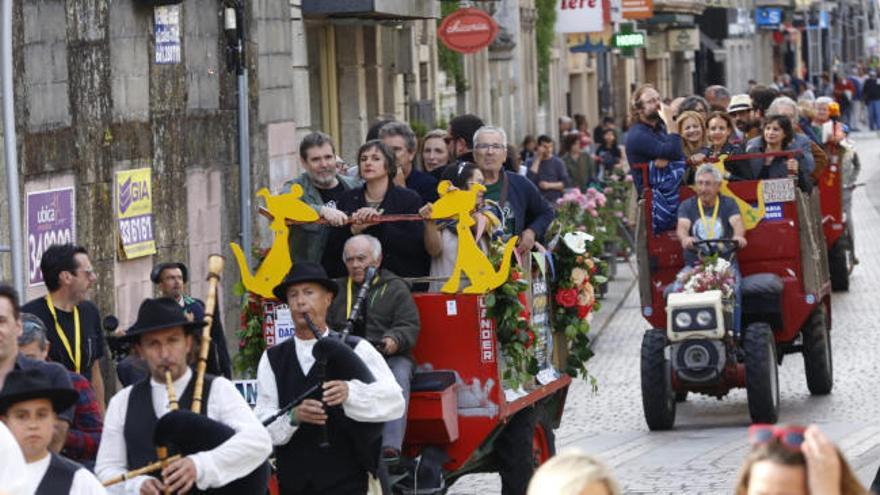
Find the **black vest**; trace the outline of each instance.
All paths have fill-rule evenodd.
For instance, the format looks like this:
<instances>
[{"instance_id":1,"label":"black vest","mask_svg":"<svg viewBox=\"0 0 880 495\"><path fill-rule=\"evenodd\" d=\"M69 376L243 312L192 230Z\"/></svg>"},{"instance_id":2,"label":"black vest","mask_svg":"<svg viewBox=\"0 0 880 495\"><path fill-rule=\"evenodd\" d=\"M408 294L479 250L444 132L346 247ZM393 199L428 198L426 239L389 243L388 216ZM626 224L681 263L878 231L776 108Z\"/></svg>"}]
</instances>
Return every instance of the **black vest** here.
<instances>
[{"instance_id":1,"label":"black vest","mask_svg":"<svg viewBox=\"0 0 880 495\"><path fill-rule=\"evenodd\" d=\"M300 424L288 444L276 447L277 476L281 492L303 492L330 493L346 480L361 478L365 481L367 472L375 474L381 450L382 423L361 423L348 418L341 407L327 408L328 419L326 429L330 446L326 448L318 447L324 437L324 428L316 425ZM317 363L305 376L297 358L295 340L292 338L267 350L267 356L276 380L277 391L280 405L285 405L319 382ZM348 335L345 341L353 349L362 339ZM338 333L331 331L327 338L340 338ZM332 379L332 371L328 371L327 381ZM311 398L320 399L320 392Z\"/></svg>"},{"instance_id":2,"label":"black vest","mask_svg":"<svg viewBox=\"0 0 880 495\"><path fill-rule=\"evenodd\" d=\"M158 460L153 439L153 434L157 420L152 399L150 382L149 378L134 384L130 394L124 425L124 437L126 446L127 464L128 469L136 469L147 465ZM194 374L179 398L179 408L188 410L191 408L195 378ZM206 373L204 382L201 414L207 416L210 391L214 376ZM154 476L158 475L157 471Z\"/></svg>"},{"instance_id":3,"label":"black vest","mask_svg":"<svg viewBox=\"0 0 880 495\"><path fill-rule=\"evenodd\" d=\"M69 494L72 487L72 484L75 474L82 466L72 461L54 453L50 453L51 460L48 468L35 492L35 495L46 495Z\"/></svg>"}]
</instances>

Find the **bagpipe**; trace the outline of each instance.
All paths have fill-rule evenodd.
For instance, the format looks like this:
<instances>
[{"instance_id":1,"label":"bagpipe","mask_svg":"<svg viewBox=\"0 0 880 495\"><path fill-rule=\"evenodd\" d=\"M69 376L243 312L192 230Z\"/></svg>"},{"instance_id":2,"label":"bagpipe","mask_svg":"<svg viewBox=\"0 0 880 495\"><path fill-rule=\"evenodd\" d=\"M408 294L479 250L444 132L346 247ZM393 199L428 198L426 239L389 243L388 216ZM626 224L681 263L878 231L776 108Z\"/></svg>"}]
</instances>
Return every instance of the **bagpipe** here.
<instances>
[{"instance_id":1,"label":"bagpipe","mask_svg":"<svg viewBox=\"0 0 880 495\"><path fill-rule=\"evenodd\" d=\"M210 326L213 321L217 297L217 288L224 263L223 257L218 255L209 256L208 279L209 284L205 307L205 319L206 325L202 328L191 410L183 410L179 408L170 371L166 371L166 385L169 402L169 412L157 420L153 433L153 440L156 447L157 461L141 468L122 474L103 483L105 488L140 475L150 474L164 468L181 457L214 449L226 441L236 433L231 427L201 414L204 394L204 382L211 339ZM254 494L267 493L270 468L268 462L264 462L249 474L230 483L223 487L206 490L202 493L219 494Z\"/></svg>"}]
</instances>

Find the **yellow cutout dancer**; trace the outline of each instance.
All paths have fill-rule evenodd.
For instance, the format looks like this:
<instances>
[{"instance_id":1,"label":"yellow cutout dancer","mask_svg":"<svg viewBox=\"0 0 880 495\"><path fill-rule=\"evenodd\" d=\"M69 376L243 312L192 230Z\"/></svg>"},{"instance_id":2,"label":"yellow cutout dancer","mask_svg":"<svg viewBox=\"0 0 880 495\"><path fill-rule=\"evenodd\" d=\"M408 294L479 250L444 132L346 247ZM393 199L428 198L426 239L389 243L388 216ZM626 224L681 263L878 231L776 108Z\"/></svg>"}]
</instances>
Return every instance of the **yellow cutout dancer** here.
<instances>
[{"instance_id":1,"label":"yellow cutout dancer","mask_svg":"<svg viewBox=\"0 0 880 495\"><path fill-rule=\"evenodd\" d=\"M450 189L452 184L447 180L439 182L437 190L440 197L432 206L432 219L457 218L456 230L458 237L458 250L453 273L441 289L443 293L457 293L462 273L466 275L471 284L461 292L468 294L483 294L503 284L508 278L512 253L517 241L516 235L505 243L501 266L496 270L480 248L471 230L476 221L470 216L477 202L478 192L485 192L485 187L479 184L472 185L469 190Z\"/></svg>"},{"instance_id":2,"label":"yellow cutout dancer","mask_svg":"<svg viewBox=\"0 0 880 495\"><path fill-rule=\"evenodd\" d=\"M758 201L757 207L753 207L747 202L735 195L728 186L729 181L724 177L727 175L724 162L728 155L721 155L718 160L713 165L721 172L722 178L720 193L731 198L736 202L741 214L744 224L746 230L751 230L762 220L765 215L765 206L763 194L763 181L758 181L756 194Z\"/></svg>"},{"instance_id":3,"label":"yellow cutout dancer","mask_svg":"<svg viewBox=\"0 0 880 495\"><path fill-rule=\"evenodd\" d=\"M297 220L303 222L313 222L319 220L319 215L307 204L299 199L304 194L300 185L294 184L289 193L272 196L267 188L262 188L255 194L264 199L268 210L274 217L270 225L274 235L273 243L267 255L255 274L251 274L241 247L235 243L229 243L237 262L244 287L249 291L265 298L274 298L272 291L289 271L292 265L288 242L288 227L285 219Z\"/></svg>"}]
</instances>

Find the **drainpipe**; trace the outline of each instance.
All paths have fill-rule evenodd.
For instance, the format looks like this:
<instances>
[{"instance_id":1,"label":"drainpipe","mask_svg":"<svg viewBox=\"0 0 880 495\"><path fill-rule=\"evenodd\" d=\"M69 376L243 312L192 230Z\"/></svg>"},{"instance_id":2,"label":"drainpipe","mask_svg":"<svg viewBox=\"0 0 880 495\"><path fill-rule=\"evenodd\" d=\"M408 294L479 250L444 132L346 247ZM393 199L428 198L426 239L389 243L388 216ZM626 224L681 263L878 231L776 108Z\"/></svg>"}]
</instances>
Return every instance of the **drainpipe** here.
<instances>
[{"instance_id":1,"label":"drainpipe","mask_svg":"<svg viewBox=\"0 0 880 495\"><path fill-rule=\"evenodd\" d=\"M13 284L20 297L24 297L24 259L22 251L23 241L19 186L19 180L15 125L13 85L12 14L13 0L1 0L2 4L0 12L0 78L2 84L2 112L4 131L4 140L8 202L8 207L10 222L10 230Z\"/></svg>"},{"instance_id":2,"label":"drainpipe","mask_svg":"<svg viewBox=\"0 0 880 495\"><path fill-rule=\"evenodd\" d=\"M238 108L238 124L240 180L240 206L241 244L245 254L248 266L251 266L252 255L251 196L250 146L249 141L248 73L245 60L245 49L244 2L235 1L233 7L225 7L225 30L233 37L232 55L237 76Z\"/></svg>"}]
</instances>

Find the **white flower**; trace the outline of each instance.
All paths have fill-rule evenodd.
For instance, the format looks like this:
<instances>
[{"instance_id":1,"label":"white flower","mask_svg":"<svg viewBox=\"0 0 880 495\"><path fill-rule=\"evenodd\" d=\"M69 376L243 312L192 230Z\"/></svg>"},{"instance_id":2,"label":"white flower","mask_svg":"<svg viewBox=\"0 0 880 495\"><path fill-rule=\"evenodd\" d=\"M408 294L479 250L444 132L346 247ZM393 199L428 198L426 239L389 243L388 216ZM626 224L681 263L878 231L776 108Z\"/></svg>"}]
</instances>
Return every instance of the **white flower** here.
<instances>
[{"instance_id":1,"label":"white flower","mask_svg":"<svg viewBox=\"0 0 880 495\"><path fill-rule=\"evenodd\" d=\"M563 240L566 246L572 251L577 254L582 254L586 252L586 243L593 241L594 237L591 235L584 232L571 232L563 235Z\"/></svg>"}]
</instances>

